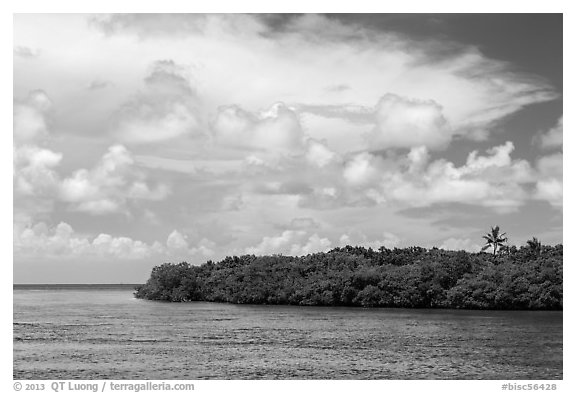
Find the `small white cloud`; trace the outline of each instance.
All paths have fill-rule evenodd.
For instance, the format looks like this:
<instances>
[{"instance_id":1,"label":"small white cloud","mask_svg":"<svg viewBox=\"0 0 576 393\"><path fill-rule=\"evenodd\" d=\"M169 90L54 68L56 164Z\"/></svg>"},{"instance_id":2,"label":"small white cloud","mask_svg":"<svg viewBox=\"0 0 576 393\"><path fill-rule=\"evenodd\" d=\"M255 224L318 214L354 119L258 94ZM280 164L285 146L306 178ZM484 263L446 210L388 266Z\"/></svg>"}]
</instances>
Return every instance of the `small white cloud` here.
<instances>
[{"instance_id":1,"label":"small white cloud","mask_svg":"<svg viewBox=\"0 0 576 393\"><path fill-rule=\"evenodd\" d=\"M167 239L166 244L169 250L178 250L187 249L189 246L187 241L186 240L185 236L176 230L172 231L174 232L171 232Z\"/></svg>"},{"instance_id":2,"label":"small white cloud","mask_svg":"<svg viewBox=\"0 0 576 393\"><path fill-rule=\"evenodd\" d=\"M276 236L265 236L260 243L253 247L249 247L244 251L249 254L261 255L282 254L297 256L305 255L311 253L327 251L331 246L330 240L326 238L322 238L316 233L310 236L305 230L287 230Z\"/></svg>"},{"instance_id":3,"label":"small white cloud","mask_svg":"<svg viewBox=\"0 0 576 393\"><path fill-rule=\"evenodd\" d=\"M313 235L309 237L305 244L293 244L290 251L290 255L305 255L313 253L322 252L328 251L331 247L331 241L326 238L321 238L318 234L314 233Z\"/></svg>"},{"instance_id":4,"label":"small white cloud","mask_svg":"<svg viewBox=\"0 0 576 393\"><path fill-rule=\"evenodd\" d=\"M14 49L14 54L19 57L25 59L32 59L37 57L41 54L39 50L33 50L32 48L25 46L16 46Z\"/></svg>"},{"instance_id":5,"label":"small white cloud","mask_svg":"<svg viewBox=\"0 0 576 393\"><path fill-rule=\"evenodd\" d=\"M445 240L439 247L441 249L456 251L464 250L470 252L479 252L482 247L470 239L468 238L454 238L452 237Z\"/></svg>"},{"instance_id":6,"label":"small white cloud","mask_svg":"<svg viewBox=\"0 0 576 393\"><path fill-rule=\"evenodd\" d=\"M340 160L339 156L328 148L324 142L317 141L313 139L309 139L307 142L307 148L305 156L308 163L315 166L319 168L323 168L331 164L339 162Z\"/></svg>"},{"instance_id":7,"label":"small white cloud","mask_svg":"<svg viewBox=\"0 0 576 393\"><path fill-rule=\"evenodd\" d=\"M408 173L419 173L425 168L429 161L429 155L428 150L425 146L413 147L408 154L409 166Z\"/></svg>"},{"instance_id":8,"label":"small white cloud","mask_svg":"<svg viewBox=\"0 0 576 393\"><path fill-rule=\"evenodd\" d=\"M152 251L150 246L143 242L126 237L113 237L107 234L100 234L93 240L92 245L98 255L99 254L105 256L109 255L119 259L143 259L151 256Z\"/></svg>"},{"instance_id":9,"label":"small white cloud","mask_svg":"<svg viewBox=\"0 0 576 393\"><path fill-rule=\"evenodd\" d=\"M348 245L370 248L377 250L381 247L392 248L397 247L401 240L396 234L386 231L382 233L380 238L373 236L369 237L362 232L357 230L352 230L340 236L339 241L339 245L343 247Z\"/></svg>"},{"instance_id":10,"label":"small white cloud","mask_svg":"<svg viewBox=\"0 0 576 393\"><path fill-rule=\"evenodd\" d=\"M48 136L48 127L47 114L51 106L51 101L46 93L41 90L31 91L25 100L15 102L13 110L14 140L17 143L30 143Z\"/></svg>"},{"instance_id":11,"label":"small white cloud","mask_svg":"<svg viewBox=\"0 0 576 393\"><path fill-rule=\"evenodd\" d=\"M552 206L562 208L563 204L563 153L556 153L539 158L536 164L538 178L534 195L535 199L548 201Z\"/></svg>"},{"instance_id":12,"label":"small white cloud","mask_svg":"<svg viewBox=\"0 0 576 393\"><path fill-rule=\"evenodd\" d=\"M536 140L540 147L544 149L548 149L561 148L563 145L563 117L559 118L557 125L545 133L542 134L537 137Z\"/></svg>"},{"instance_id":13,"label":"small white cloud","mask_svg":"<svg viewBox=\"0 0 576 393\"><path fill-rule=\"evenodd\" d=\"M59 177L54 168L58 166L62 159L62 154L34 146L24 146L14 148L14 188L17 193L24 195L43 195L48 196L54 193L58 186L59 181Z\"/></svg>"},{"instance_id":14,"label":"small white cloud","mask_svg":"<svg viewBox=\"0 0 576 393\"><path fill-rule=\"evenodd\" d=\"M202 239L191 248L187 236L176 230L173 230L168 237L166 243L168 253L172 256L184 258L188 256L209 257L213 256L215 253L214 251L215 243L205 238Z\"/></svg>"},{"instance_id":15,"label":"small white cloud","mask_svg":"<svg viewBox=\"0 0 576 393\"><path fill-rule=\"evenodd\" d=\"M348 183L353 186L358 186L373 185L378 183L380 174L378 167L379 158L369 153L361 153L356 155L350 160L345 163L343 171L343 177L346 181Z\"/></svg>"}]
</instances>

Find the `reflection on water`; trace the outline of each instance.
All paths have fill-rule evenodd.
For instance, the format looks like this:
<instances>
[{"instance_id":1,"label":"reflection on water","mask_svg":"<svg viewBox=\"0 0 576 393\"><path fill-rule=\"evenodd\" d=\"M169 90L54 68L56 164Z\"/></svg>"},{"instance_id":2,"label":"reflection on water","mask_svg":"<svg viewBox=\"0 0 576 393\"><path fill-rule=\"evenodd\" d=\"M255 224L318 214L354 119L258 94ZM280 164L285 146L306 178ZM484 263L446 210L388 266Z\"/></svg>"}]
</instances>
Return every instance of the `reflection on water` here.
<instances>
[{"instance_id":1,"label":"reflection on water","mask_svg":"<svg viewBox=\"0 0 576 393\"><path fill-rule=\"evenodd\" d=\"M129 289L97 288L74 288L63 290L45 288L40 290L14 289L14 379L562 379L562 312L526 312L376 309L235 305L202 302L178 304L136 300Z\"/></svg>"}]
</instances>

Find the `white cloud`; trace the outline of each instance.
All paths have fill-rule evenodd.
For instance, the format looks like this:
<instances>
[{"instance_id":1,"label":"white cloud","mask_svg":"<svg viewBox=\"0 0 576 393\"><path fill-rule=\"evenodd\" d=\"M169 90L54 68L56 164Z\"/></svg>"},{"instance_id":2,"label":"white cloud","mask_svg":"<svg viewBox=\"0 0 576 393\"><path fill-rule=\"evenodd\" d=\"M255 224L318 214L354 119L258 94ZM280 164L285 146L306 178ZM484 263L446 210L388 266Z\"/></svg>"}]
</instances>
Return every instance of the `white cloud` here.
<instances>
[{"instance_id":1,"label":"white cloud","mask_svg":"<svg viewBox=\"0 0 576 393\"><path fill-rule=\"evenodd\" d=\"M77 234L69 224L62 222L52 228L43 222L27 227L15 227L14 234L14 255L47 258L87 256L85 257L110 257L118 259L139 259L150 257L154 252L153 248L145 243L125 237L114 237L108 234L100 234L91 241L88 236Z\"/></svg>"},{"instance_id":2,"label":"white cloud","mask_svg":"<svg viewBox=\"0 0 576 393\"><path fill-rule=\"evenodd\" d=\"M151 247L145 243L137 240L133 240L127 237L113 237L107 234L100 234L92 241L92 246L98 254L105 255L110 255L119 259L141 259L149 257L152 252Z\"/></svg>"},{"instance_id":3,"label":"white cloud","mask_svg":"<svg viewBox=\"0 0 576 393\"><path fill-rule=\"evenodd\" d=\"M331 247L331 241L326 238L322 238L317 234L315 233L306 240L305 244L293 244L290 251L290 255L305 255L313 253L322 252L328 251Z\"/></svg>"},{"instance_id":4,"label":"white cloud","mask_svg":"<svg viewBox=\"0 0 576 393\"><path fill-rule=\"evenodd\" d=\"M102 17L97 24L108 33L124 37L135 35L147 39L136 41L138 48L133 50L133 58L147 59L151 50L159 50L180 63L196 65L195 76L202 86L202 96L208 106L239 105L251 111L279 100L292 104L351 105L372 106L385 94L377 108L379 125L374 135L380 145L410 147L412 143L401 131L424 138L422 142L434 150L445 146L453 134L477 137L479 129L488 132L496 121L530 104L552 100L559 95L541 78L513 72L511 65L505 62L489 59L474 47L451 42L428 40L421 42L390 32L373 30L359 25L347 25L333 18L319 15L305 15L294 17L279 29L267 24L265 16L239 15L165 15L152 17L143 15L117 15ZM327 90L327 86L346 86L346 89ZM117 42L108 38L109 46Z\"/></svg>"},{"instance_id":5,"label":"white cloud","mask_svg":"<svg viewBox=\"0 0 576 393\"><path fill-rule=\"evenodd\" d=\"M190 247L183 234L175 230L169 236L165 245L155 242L151 244L123 236L116 237L105 233L101 233L91 239L92 237L75 232L69 224L62 222L53 227L49 227L45 222L40 222L33 225L27 224L14 224L14 255L19 256L42 258L75 257L82 256L92 258L109 258L121 260L141 260L153 257L162 257L175 259L195 256L206 258L212 256L215 244L207 239L202 239L194 247Z\"/></svg>"},{"instance_id":6,"label":"white cloud","mask_svg":"<svg viewBox=\"0 0 576 393\"><path fill-rule=\"evenodd\" d=\"M15 192L21 195L40 196L48 196L54 193L58 186L59 178L58 174L54 170L60 163L62 159L62 154L54 152L50 150L31 145L27 145L14 148L14 188Z\"/></svg>"},{"instance_id":7,"label":"white cloud","mask_svg":"<svg viewBox=\"0 0 576 393\"><path fill-rule=\"evenodd\" d=\"M492 147L482 154L478 151L472 151L461 167L443 158L431 160L429 150L424 146L414 147L405 155L362 152L341 157L327 149L330 162L320 166L311 161L307 152L302 160L298 155L278 166L269 168L258 159L258 177L248 178L244 184L254 192L266 194L289 194L298 196L298 206L302 208L325 209L336 209L346 206L372 206L377 205L422 207L445 203L458 203L487 207L502 213L516 211L532 198L547 200L556 207L561 203L561 155L540 159L535 168L526 160L513 157L514 144L509 141L501 145Z\"/></svg>"},{"instance_id":8,"label":"white cloud","mask_svg":"<svg viewBox=\"0 0 576 393\"><path fill-rule=\"evenodd\" d=\"M170 192L169 187L161 183L152 189L145 181L147 176L135 167L132 155L123 145L115 145L110 147L95 167L90 170L84 169L76 170L72 175L61 182L59 195L62 200L73 204L74 209L94 214L105 214L118 211L131 199L163 200Z\"/></svg>"},{"instance_id":9,"label":"white cloud","mask_svg":"<svg viewBox=\"0 0 576 393\"><path fill-rule=\"evenodd\" d=\"M459 167L444 159L430 160L430 154L425 146L414 147L404 156L393 155L385 156L366 152L351 155L341 164L339 169L318 173L318 178L330 179L332 185L310 184L313 191L301 196L300 206L321 209L348 206L368 206L376 204L384 204L398 206L429 206L439 203L449 203L454 202L489 207L502 212L515 210L524 204L531 196L528 188L539 180L537 172L526 160L512 158L514 146L510 141L505 144L488 149L485 155L481 155L476 151L470 152L465 164ZM340 172L340 176L335 176L336 171Z\"/></svg>"},{"instance_id":10,"label":"white cloud","mask_svg":"<svg viewBox=\"0 0 576 393\"><path fill-rule=\"evenodd\" d=\"M400 208L456 203L489 207L498 212L516 209L532 198L562 206L562 178L557 159L542 159L533 166L515 156L512 143L470 154L464 164L440 158L453 139L458 138L457 149L473 149L470 139L488 140L501 119L529 105L554 99L558 94L540 77L519 74L507 63L489 59L473 47L429 40L422 42L359 25L350 26L321 15L296 16L286 24L268 24L262 15L117 15L103 18L107 35L86 26L85 15L19 15L15 23L15 45L42 49L42 55L32 61L16 60L14 91L19 98L40 85L51 95L36 91L27 98L15 101L15 203L35 218L55 222L79 216L70 210L102 215L126 211L126 217L94 217L84 223L106 233L100 236L71 233L77 249L96 256L95 238L103 254L125 258L129 255L158 255L174 259L220 255L234 247L239 250L301 254L339 244L344 230L361 226L366 234L345 233L342 241L372 245L398 243L397 235L382 233L381 220L405 237L409 220L394 212ZM226 223L229 239L207 233L195 236L183 229L192 222L207 223L215 217ZM143 222L150 226L149 236L169 237L147 247L128 240ZM37 233L39 244L67 244L64 226L57 236L54 227ZM427 244L438 237L427 217L419 217L423 225L413 235ZM544 135L542 145L558 147L558 131ZM41 211L27 203L33 198L47 205ZM114 146L97 162L100 146ZM57 138L49 139L49 127L58 127ZM314 221L301 220L288 224L293 217L314 217ZM54 44L66 37L67 46ZM167 202L171 184L175 191ZM206 238L217 239L217 248ZM461 156L448 149L449 157ZM112 230L104 227L123 222Z\"/></svg>"}]
</instances>

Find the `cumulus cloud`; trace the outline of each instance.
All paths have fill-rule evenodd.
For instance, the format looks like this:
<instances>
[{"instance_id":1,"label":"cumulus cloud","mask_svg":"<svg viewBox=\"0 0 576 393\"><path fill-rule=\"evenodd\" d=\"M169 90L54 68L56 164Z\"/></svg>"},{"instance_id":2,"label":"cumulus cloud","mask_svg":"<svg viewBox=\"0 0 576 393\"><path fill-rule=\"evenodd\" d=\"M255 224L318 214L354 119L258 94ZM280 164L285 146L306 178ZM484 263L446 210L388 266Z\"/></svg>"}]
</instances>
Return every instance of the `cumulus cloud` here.
<instances>
[{"instance_id":1,"label":"cumulus cloud","mask_svg":"<svg viewBox=\"0 0 576 393\"><path fill-rule=\"evenodd\" d=\"M549 149L562 148L563 144L563 117L560 118L555 126L546 132L539 135L536 139L537 144L544 149Z\"/></svg>"},{"instance_id":2,"label":"cumulus cloud","mask_svg":"<svg viewBox=\"0 0 576 393\"><path fill-rule=\"evenodd\" d=\"M370 237L358 230L352 230L340 236L339 241L340 246L345 246L349 245L354 246L359 246L367 248L371 248L377 250L381 247L389 248L390 249L398 246L401 240L396 234L385 231L378 238L378 234Z\"/></svg>"},{"instance_id":3,"label":"cumulus cloud","mask_svg":"<svg viewBox=\"0 0 576 393\"><path fill-rule=\"evenodd\" d=\"M220 105L240 104L248 108L261 107L275 100L304 104L372 106L384 95L377 107L378 126L374 128L373 138L381 145L412 146L401 130L423 138L432 150L446 146L452 134L477 137L480 129L489 133L494 123L530 104L556 99L558 95L550 85L539 77L513 72L511 64L488 58L474 47L447 41L428 40L421 42L389 31L377 30L356 24L348 24L328 16L316 15L301 15L288 18L281 25L268 23L265 16L237 15L116 15L100 17L97 25L109 34L135 34L141 37L154 38L140 43L144 48L161 45L202 66L198 73L210 101ZM227 62L234 57L234 72L223 72L222 64ZM192 46L195 50L188 55L184 50ZM327 86L345 87L327 91ZM258 53L258 62L254 61L254 53ZM406 119L393 113L406 115Z\"/></svg>"},{"instance_id":4,"label":"cumulus cloud","mask_svg":"<svg viewBox=\"0 0 576 393\"><path fill-rule=\"evenodd\" d=\"M104 255L109 254L116 258L123 259L142 259L150 256L153 250L146 243L126 237L113 237L107 234L99 234L92 242L92 246L98 254Z\"/></svg>"},{"instance_id":5,"label":"cumulus cloud","mask_svg":"<svg viewBox=\"0 0 576 393\"><path fill-rule=\"evenodd\" d=\"M48 132L48 125L47 114L51 107L51 101L46 93L41 90L35 90L30 92L28 96L23 100L15 101L13 110L14 140L17 144L35 142L47 136Z\"/></svg>"},{"instance_id":6,"label":"cumulus cloud","mask_svg":"<svg viewBox=\"0 0 576 393\"><path fill-rule=\"evenodd\" d=\"M488 207L498 212L515 210L532 198L546 201L557 207L562 205L561 156L543 158L532 165L515 157L512 142L470 155L463 164L439 158L454 138L459 138L458 149L473 146L469 139L488 139L500 120L530 105L551 100L559 96L541 77L519 74L506 62L489 59L473 47L429 40L424 43L401 35L349 24L321 15L290 16L281 23L269 23L260 15L117 15L98 17L96 24L106 35L84 28L84 16L59 16L49 20L40 16L19 16L22 31L38 35L33 43L52 56L29 61L20 60L14 83L18 93L30 86L44 86L59 106L53 109L45 92L37 91L14 103L15 186L19 204L26 196L64 202L45 215L55 223L65 219L71 210L97 214L154 210L147 221L168 237L155 245L106 234L69 234L92 255L162 255L174 260L191 256L207 257L217 249L211 241L174 229L193 219L207 222L216 214L233 229L233 248L261 253L303 254L346 242L375 246L398 243L398 236L380 229L362 234L335 232L353 215L374 223L382 213L394 223L405 219L393 214L396 207L464 204ZM56 228L37 229L38 244L61 244L67 230L64 225L56 236ZM72 138L47 139L50 124L62 125L61 136L76 128L72 123L91 129ZM113 146L95 164L75 164L83 159L88 160L101 142ZM66 153L77 142L92 144L85 158L75 153L65 159L54 146ZM558 130L542 135L541 147L560 147ZM159 172L179 190L171 201L163 203L171 188L154 180ZM436 235L421 229L414 236L427 242ZM95 131L107 128L112 132L93 144ZM65 50L54 44L63 32L69 37ZM125 224L128 237L138 219L131 215ZM148 69L152 55L160 53L168 60L157 61ZM108 217L96 217L99 225L111 224ZM75 72L58 72L60 65ZM69 25L79 29L69 35ZM69 52L83 54L70 59ZM303 217L288 225L291 217Z\"/></svg>"},{"instance_id":7,"label":"cumulus cloud","mask_svg":"<svg viewBox=\"0 0 576 393\"><path fill-rule=\"evenodd\" d=\"M159 184L152 188L147 184L145 174L134 166L134 160L132 155L123 145L114 145L109 148L95 167L90 170L84 169L76 170L72 175L61 182L59 195L60 199L73 204L73 209L93 214L103 214L117 212L126 204L127 200L137 199L154 200L162 200L171 192L165 184Z\"/></svg>"},{"instance_id":8,"label":"cumulus cloud","mask_svg":"<svg viewBox=\"0 0 576 393\"><path fill-rule=\"evenodd\" d=\"M369 153L361 153L354 156L344 165L343 172L343 176L347 183L351 184L353 186L360 186L373 185L378 182L381 173L379 170L380 163L379 157L373 155Z\"/></svg>"},{"instance_id":9,"label":"cumulus cloud","mask_svg":"<svg viewBox=\"0 0 576 393\"><path fill-rule=\"evenodd\" d=\"M453 132L442 112L442 107L433 100L410 99L393 94L387 94L381 98L376 107L375 113L376 125L374 129L368 136L368 145L373 149L383 149L393 147L409 148L418 145L425 145L430 149L439 149L444 148L450 143Z\"/></svg>"},{"instance_id":10,"label":"cumulus cloud","mask_svg":"<svg viewBox=\"0 0 576 393\"><path fill-rule=\"evenodd\" d=\"M141 259L151 256L155 251L155 247L127 237L114 237L108 234L100 234L91 240L88 236L84 236L75 232L69 224L62 222L51 228L45 223L41 222L32 226L21 228L16 227L14 233L14 254L47 258L84 256L109 257L120 259Z\"/></svg>"},{"instance_id":11,"label":"cumulus cloud","mask_svg":"<svg viewBox=\"0 0 576 393\"><path fill-rule=\"evenodd\" d=\"M334 208L345 206L369 206L377 204L419 206L430 206L435 204L452 202L489 207L502 212L516 210L531 198L530 188L539 180L538 171L525 160L512 158L514 147L513 143L508 143L488 149L483 156L476 150L469 154L464 165L458 166L444 158L431 161L428 149L424 146L413 147L405 156L392 155L388 156L366 152L350 155L335 169L322 172L322 178L330 179L331 184L311 184L311 191L301 195L300 206L319 209ZM542 161L542 168L547 165Z\"/></svg>"},{"instance_id":12,"label":"cumulus cloud","mask_svg":"<svg viewBox=\"0 0 576 393\"><path fill-rule=\"evenodd\" d=\"M217 144L240 149L289 154L302 150L304 142L304 135L298 118L295 112L283 103L276 103L267 110L256 113L250 113L237 106L220 107L212 126L214 139Z\"/></svg>"},{"instance_id":13,"label":"cumulus cloud","mask_svg":"<svg viewBox=\"0 0 576 393\"><path fill-rule=\"evenodd\" d=\"M43 222L39 222L32 225L29 223L25 225L19 224L14 226L14 254L20 256L50 258L83 256L93 258L109 258L121 260L140 260L153 257L184 258L197 256L202 259L196 262L203 262L202 258L207 258L213 255L215 243L207 239L202 239L194 246L190 246L185 236L176 230L171 233L164 244L158 242L148 243L125 236L113 236L102 232L96 236L89 236L76 232L69 224L62 222L52 227Z\"/></svg>"},{"instance_id":14,"label":"cumulus cloud","mask_svg":"<svg viewBox=\"0 0 576 393\"><path fill-rule=\"evenodd\" d=\"M514 146L511 142L507 142L503 145L488 149L486 156L479 156L477 150L470 153L464 166L457 167L452 163L443 159L436 160L424 167L425 153L422 149L411 151L408 156L409 162L409 170L402 173L385 173L383 181L387 198L417 206L424 206L436 203L451 202L457 202L491 207L503 211L516 209L528 199L528 194L523 185L534 180L533 171L529 163L524 160L512 160L511 156Z\"/></svg>"},{"instance_id":15,"label":"cumulus cloud","mask_svg":"<svg viewBox=\"0 0 576 393\"><path fill-rule=\"evenodd\" d=\"M19 197L25 197L37 204L41 204L53 196L57 191L60 178L56 169L60 165L63 158L62 154L40 146L49 138L48 116L53 103L43 90L34 90L29 93L25 99L14 101L13 130L14 141L13 154L13 169L14 193Z\"/></svg>"},{"instance_id":16,"label":"cumulus cloud","mask_svg":"<svg viewBox=\"0 0 576 393\"><path fill-rule=\"evenodd\" d=\"M145 79L145 89L124 104L117 114L116 124L114 132L120 140L126 143L155 143L184 136L199 137L203 136L200 126L199 103L197 96L185 74L185 70L170 60L165 60L154 63L152 72Z\"/></svg>"},{"instance_id":17,"label":"cumulus cloud","mask_svg":"<svg viewBox=\"0 0 576 393\"><path fill-rule=\"evenodd\" d=\"M469 153L464 164L458 166L448 160L440 158L432 160L429 149L425 146L412 147L406 155L364 152L342 156L331 151L322 144L316 145L322 153L315 157L316 161L311 159L309 149L303 156L294 156L294 160L284 162L282 167L268 167L259 159L253 158L254 163L260 170L257 177L247 179L246 187L253 192L264 194L284 194L298 196L298 206L302 208L322 209L336 209L346 206L366 207L378 205L393 207L404 206L421 207L449 203L459 203L486 207L502 213L515 211L532 199L546 200L554 206L562 205L562 154L546 156L538 160L534 167L526 160L513 157L515 148L512 142L508 141L503 144L488 149L483 153L475 150ZM309 146L317 141L308 140Z\"/></svg>"},{"instance_id":18,"label":"cumulus cloud","mask_svg":"<svg viewBox=\"0 0 576 393\"><path fill-rule=\"evenodd\" d=\"M470 239L468 238L456 238L452 237L445 240L438 248L448 250L458 251L462 250L470 252L479 252L482 247Z\"/></svg>"},{"instance_id":19,"label":"cumulus cloud","mask_svg":"<svg viewBox=\"0 0 576 393\"><path fill-rule=\"evenodd\" d=\"M71 204L71 209L92 214L104 214L118 212L125 206L128 200L163 200L171 191L165 184L158 184L153 187L148 183L144 172L136 167L131 153L122 145L112 145L95 167L89 170L84 168L74 171L71 176L62 179L57 170L63 160L63 155L38 145L50 140L47 116L53 104L45 91L34 90L23 100L17 101L14 106L14 191L18 196L36 198L35 202L40 203L40 198L48 200L59 200Z\"/></svg>"},{"instance_id":20,"label":"cumulus cloud","mask_svg":"<svg viewBox=\"0 0 576 393\"><path fill-rule=\"evenodd\" d=\"M214 255L214 251L215 243L205 238L201 239L196 245L195 247L191 247L187 238L188 237L175 229L168 237L166 242L167 250L170 255L180 257L193 256L210 257Z\"/></svg>"}]
</instances>

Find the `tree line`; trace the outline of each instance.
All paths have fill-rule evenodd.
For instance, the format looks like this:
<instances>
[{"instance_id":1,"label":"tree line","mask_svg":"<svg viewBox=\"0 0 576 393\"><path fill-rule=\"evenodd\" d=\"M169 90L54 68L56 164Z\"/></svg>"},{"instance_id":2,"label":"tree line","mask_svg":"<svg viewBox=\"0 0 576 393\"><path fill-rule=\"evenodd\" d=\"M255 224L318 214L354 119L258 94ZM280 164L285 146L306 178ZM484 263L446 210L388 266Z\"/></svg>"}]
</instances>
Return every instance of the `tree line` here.
<instances>
[{"instance_id":1,"label":"tree line","mask_svg":"<svg viewBox=\"0 0 576 393\"><path fill-rule=\"evenodd\" d=\"M248 255L227 257L216 263L209 261L199 266L190 265L186 262L175 264L167 263L154 267L148 282L136 288L135 297L145 299L177 302L194 301L227 302L238 304L255 304L423 308L561 310L563 306L563 245L544 246L535 238L522 247L508 247L502 242L497 242L492 253L479 252L451 251L435 248L410 247L389 249L384 247L377 249L348 246L300 257L278 255L262 256Z\"/></svg>"}]
</instances>

